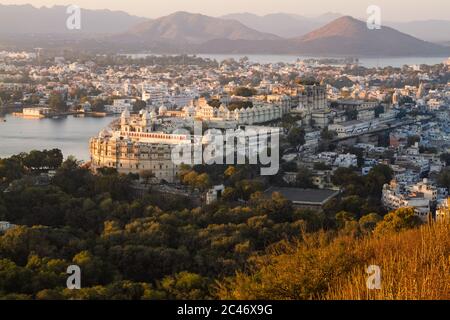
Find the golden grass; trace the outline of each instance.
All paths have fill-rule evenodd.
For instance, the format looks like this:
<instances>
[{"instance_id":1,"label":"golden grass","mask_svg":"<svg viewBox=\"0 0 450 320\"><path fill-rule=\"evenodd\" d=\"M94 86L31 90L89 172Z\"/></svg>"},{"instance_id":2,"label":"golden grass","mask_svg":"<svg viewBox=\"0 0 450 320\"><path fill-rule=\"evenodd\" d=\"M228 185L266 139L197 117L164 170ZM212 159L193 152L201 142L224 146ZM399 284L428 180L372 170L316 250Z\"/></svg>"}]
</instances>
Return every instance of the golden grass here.
<instances>
[{"instance_id":1,"label":"golden grass","mask_svg":"<svg viewBox=\"0 0 450 320\"><path fill-rule=\"evenodd\" d=\"M241 272L231 279L227 279L219 284L217 294L221 299L262 299L285 300L315 299L336 300L450 300L450 223L444 222L423 226L419 228L398 233L390 233L377 237L366 237L358 240L348 236L332 237L328 234L321 233L308 236L294 244L285 243L274 248L265 256L255 258L247 272ZM368 290L366 283L368 276L365 269L370 265L378 265L381 269L381 290Z\"/></svg>"},{"instance_id":2,"label":"golden grass","mask_svg":"<svg viewBox=\"0 0 450 320\"><path fill-rule=\"evenodd\" d=\"M354 268L345 279L339 279L324 296L325 299L336 299L365 300L369 299L382 300L431 300L450 299L450 228L448 223L437 223L439 224L426 225L418 229L406 231L398 234L391 234L378 238L371 238L358 241L354 249L357 255L361 256L370 251L370 257L365 263L381 266L381 290L368 290L366 284L368 275L359 266Z\"/></svg>"}]
</instances>

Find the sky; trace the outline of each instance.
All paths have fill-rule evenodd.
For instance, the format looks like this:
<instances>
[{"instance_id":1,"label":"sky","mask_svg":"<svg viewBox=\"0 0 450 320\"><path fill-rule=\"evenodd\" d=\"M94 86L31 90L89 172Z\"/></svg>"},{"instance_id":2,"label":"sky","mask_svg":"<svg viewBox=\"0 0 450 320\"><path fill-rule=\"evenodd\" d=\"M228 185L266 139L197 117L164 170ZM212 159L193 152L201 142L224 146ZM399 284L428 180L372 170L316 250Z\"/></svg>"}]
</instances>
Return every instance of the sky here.
<instances>
[{"instance_id":1,"label":"sky","mask_svg":"<svg viewBox=\"0 0 450 320\"><path fill-rule=\"evenodd\" d=\"M366 16L366 9L371 5L378 5L382 11L382 19L389 21L404 21L437 19L450 20L450 0L444 0L338 0L216 0L0 0L0 4L31 4L38 7L45 6L74 4L83 8L94 9L122 10L135 15L152 18L163 16L178 11L185 11L215 16L239 12L249 12L261 15L264 14L281 12L312 16L330 12L346 14L361 18Z\"/></svg>"}]
</instances>

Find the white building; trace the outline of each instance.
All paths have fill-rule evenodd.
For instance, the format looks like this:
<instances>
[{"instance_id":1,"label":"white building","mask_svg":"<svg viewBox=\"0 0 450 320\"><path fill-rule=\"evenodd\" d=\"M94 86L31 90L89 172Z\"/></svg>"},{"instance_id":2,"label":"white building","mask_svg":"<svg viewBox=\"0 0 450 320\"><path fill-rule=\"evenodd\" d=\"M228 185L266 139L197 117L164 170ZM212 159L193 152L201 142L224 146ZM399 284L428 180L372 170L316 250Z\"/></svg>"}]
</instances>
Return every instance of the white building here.
<instances>
[{"instance_id":1,"label":"white building","mask_svg":"<svg viewBox=\"0 0 450 320\"><path fill-rule=\"evenodd\" d=\"M16 226L10 223L11 222L4 221L0 221L0 232L5 232L15 227Z\"/></svg>"},{"instance_id":2,"label":"white building","mask_svg":"<svg viewBox=\"0 0 450 320\"><path fill-rule=\"evenodd\" d=\"M353 154L342 154L338 155L334 162L334 165L338 167L344 168L357 167L358 165L357 156Z\"/></svg>"},{"instance_id":3,"label":"white building","mask_svg":"<svg viewBox=\"0 0 450 320\"><path fill-rule=\"evenodd\" d=\"M404 207L410 207L414 208L416 215L424 221L428 220L431 208L437 202L438 194L437 188L429 183L426 178L423 181L413 185L405 185L397 183L394 179L390 184L385 184L383 187L382 198L382 202L385 208L389 210L395 210Z\"/></svg>"},{"instance_id":4,"label":"white building","mask_svg":"<svg viewBox=\"0 0 450 320\"><path fill-rule=\"evenodd\" d=\"M215 186L208 191L206 195L206 204L211 204L217 201L221 198L223 193L225 189L225 186L223 185L217 185L219 186Z\"/></svg>"},{"instance_id":5,"label":"white building","mask_svg":"<svg viewBox=\"0 0 450 320\"><path fill-rule=\"evenodd\" d=\"M52 109L44 107L36 107L32 108L24 108L23 111L23 115L24 117L41 118L48 116L52 111Z\"/></svg>"},{"instance_id":6,"label":"white building","mask_svg":"<svg viewBox=\"0 0 450 320\"><path fill-rule=\"evenodd\" d=\"M190 105L183 108L183 116L189 118L197 118L202 120L221 121L231 121L235 122L239 125L252 125L271 121L281 119L284 113L289 111L279 106L267 103L263 104L255 105L251 108L245 108L230 110L223 104L219 107L210 106L204 98L200 98L200 99L192 101Z\"/></svg>"},{"instance_id":7,"label":"white building","mask_svg":"<svg viewBox=\"0 0 450 320\"><path fill-rule=\"evenodd\" d=\"M116 99L113 101L113 105L105 105L105 111L110 113L119 114L123 113L126 110L132 110L133 106L136 101L136 99Z\"/></svg>"},{"instance_id":8,"label":"white building","mask_svg":"<svg viewBox=\"0 0 450 320\"><path fill-rule=\"evenodd\" d=\"M349 121L344 123L336 124L329 125L328 130L331 131L335 131L338 135L338 137L343 138L352 136L364 133L369 131L370 129L370 123L357 120L352 120L354 121Z\"/></svg>"},{"instance_id":9,"label":"white building","mask_svg":"<svg viewBox=\"0 0 450 320\"><path fill-rule=\"evenodd\" d=\"M90 139L90 149L92 168L94 171L103 167L114 168L120 173L139 173L143 171L151 171L157 180L162 181L173 182L176 180L179 168L172 160L172 150L174 146L191 141L189 136L170 134L163 132L155 131L154 129L158 121L156 112L149 113L143 110L139 115L131 116L127 109L122 114L120 122L113 131L103 130L98 136Z\"/></svg>"}]
</instances>

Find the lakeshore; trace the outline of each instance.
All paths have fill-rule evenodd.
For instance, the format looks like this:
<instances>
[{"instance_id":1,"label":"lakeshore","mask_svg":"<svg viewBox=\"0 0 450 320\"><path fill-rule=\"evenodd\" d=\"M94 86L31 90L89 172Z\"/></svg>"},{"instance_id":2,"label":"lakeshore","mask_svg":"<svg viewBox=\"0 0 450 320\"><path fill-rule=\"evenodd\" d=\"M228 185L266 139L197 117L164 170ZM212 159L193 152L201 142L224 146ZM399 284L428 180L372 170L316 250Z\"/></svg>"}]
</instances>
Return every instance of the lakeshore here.
<instances>
[{"instance_id":1,"label":"lakeshore","mask_svg":"<svg viewBox=\"0 0 450 320\"><path fill-rule=\"evenodd\" d=\"M87 161L90 159L88 147L89 139L94 136L97 136L99 131L108 126L115 118L114 116L98 117L91 117L80 115L68 115L64 117L56 119L48 118L43 118L38 121L21 117L16 117L11 114L6 114L0 122L0 139L1 143L0 154L0 158L8 157L23 152L28 152L32 150L38 150L58 148L61 149L65 157L71 155L75 156L78 160Z\"/></svg>"}]
</instances>

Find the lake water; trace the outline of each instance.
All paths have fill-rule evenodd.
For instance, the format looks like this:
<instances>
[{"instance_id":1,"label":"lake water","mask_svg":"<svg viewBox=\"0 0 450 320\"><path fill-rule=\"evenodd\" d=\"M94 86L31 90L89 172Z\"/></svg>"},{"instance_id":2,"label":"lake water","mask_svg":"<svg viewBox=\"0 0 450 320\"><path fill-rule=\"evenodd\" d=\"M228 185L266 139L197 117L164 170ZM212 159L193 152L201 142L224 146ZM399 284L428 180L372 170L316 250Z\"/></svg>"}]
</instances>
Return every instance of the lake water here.
<instances>
[{"instance_id":1,"label":"lake water","mask_svg":"<svg viewBox=\"0 0 450 320\"><path fill-rule=\"evenodd\" d=\"M450 57L447 56L440 57L377 57L360 57L359 60L360 65L368 68L379 67L401 67L405 65L421 65L419 64L434 65L439 64L445 61ZM338 59L344 57L320 56L307 56L285 55L276 55L264 54L260 55L254 54L196 54L196 56L204 58L214 59L220 62L224 60L232 58L238 60L245 56L252 62L264 64L275 63L294 63L299 59L337 58ZM150 56L163 56L162 54L142 53L137 53L131 54L122 54L135 59L141 59ZM174 54L165 54L169 56Z\"/></svg>"},{"instance_id":2,"label":"lake water","mask_svg":"<svg viewBox=\"0 0 450 320\"><path fill-rule=\"evenodd\" d=\"M0 158L9 156L23 152L28 152L32 150L38 150L58 148L61 149L65 157L73 154L78 160L89 161L89 148L88 144L91 137L98 135L99 131L108 126L114 119L114 117L95 118L91 117L75 117L71 116L61 119L26 119L9 115L0 117ZM7 120L4 123L3 119Z\"/></svg>"},{"instance_id":3,"label":"lake water","mask_svg":"<svg viewBox=\"0 0 450 320\"><path fill-rule=\"evenodd\" d=\"M379 58L365 57L359 58L360 65L368 68L379 67L385 67L389 66L394 67L401 67L404 65L418 65L422 64L431 65L440 64L448 59L448 57L387 57ZM246 55L252 63L253 62L265 64L282 62L283 63L295 63L297 59L324 58L334 58L332 57L320 57L285 55L253 55L231 54L228 55L224 54L198 54L199 57L214 59L220 61L231 58L238 60Z\"/></svg>"}]
</instances>

